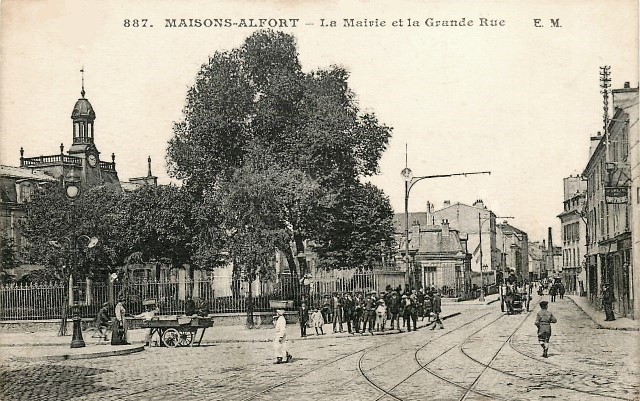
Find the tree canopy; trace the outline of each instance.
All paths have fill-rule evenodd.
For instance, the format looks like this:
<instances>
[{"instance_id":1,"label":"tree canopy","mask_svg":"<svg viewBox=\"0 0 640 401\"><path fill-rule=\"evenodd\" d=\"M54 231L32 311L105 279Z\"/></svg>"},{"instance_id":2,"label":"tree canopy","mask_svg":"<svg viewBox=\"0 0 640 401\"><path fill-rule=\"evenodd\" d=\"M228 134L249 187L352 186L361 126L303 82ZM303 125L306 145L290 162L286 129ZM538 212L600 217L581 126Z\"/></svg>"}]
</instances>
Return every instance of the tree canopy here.
<instances>
[{"instance_id":1,"label":"tree canopy","mask_svg":"<svg viewBox=\"0 0 640 401\"><path fill-rule=\"evenodd\" d=\"M312 240L323 253L336 261L326 266L348 268L370 263L383 242L391 238L391 209L387 198L371 185L362 185L358 179L378 173L379 160L389 141L391 129L378 121L374 113L361 113L354 94L348 86L349 71L337 65L304 73L299 60L295 38L288 34L268 30L255 32L239 48L216 52L201 68L192 87L188 90L183 119L175 124L173 137L169 143L167 156L171 174L180 179L200 198L206 212L200 214L202 226L214 230L220 223L237 232L248 226L264 228L264 233L278 231L278 239L267 247L275 246L283 252L295 273L295 255L290 243L294 242L297 253L304 251L305 240ZM300 269L305 270L304 261L300 259Z\"/></svg>"}]
</instances>

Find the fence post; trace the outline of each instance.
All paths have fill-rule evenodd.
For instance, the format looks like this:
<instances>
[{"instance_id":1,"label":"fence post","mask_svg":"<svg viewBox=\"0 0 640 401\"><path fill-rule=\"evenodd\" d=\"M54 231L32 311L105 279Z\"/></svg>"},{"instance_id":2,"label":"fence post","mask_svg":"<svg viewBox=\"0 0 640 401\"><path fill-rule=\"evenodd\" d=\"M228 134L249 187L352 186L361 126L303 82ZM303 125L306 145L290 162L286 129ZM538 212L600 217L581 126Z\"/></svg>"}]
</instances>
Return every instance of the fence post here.
<instances>
[{"instance_id":1,"label":"fence post","mask_svg":"<svg viewBox=\"0 0 640 401\"><path fill-rule=\"evenodd\" d=\"M74 294L73 287L74 283L73 276L72 274L69 275L68 284L68 292L69 306L73 306L74 304Z\"/></svg>"},{"instance_id":2,"label":"fence post","mask_svg":"<svg viewBox=\"0 0 640 401\"><path fill-rule=\"evenodd\" d=\"M87 277L86 280L85 302L86 306L91 306L92 304L92 281L91 279Z\"/></svg>"},{"instance_id":3,"label":"fence post","mask_svg":"<svg viewBox=\"0 0 640 401\"><path fill-rule=\"evenodd\" d=\"M108 280L108 301L110 305L115 305L114 284L115 283L111 280Z\"/></svg>"}]
</instances>

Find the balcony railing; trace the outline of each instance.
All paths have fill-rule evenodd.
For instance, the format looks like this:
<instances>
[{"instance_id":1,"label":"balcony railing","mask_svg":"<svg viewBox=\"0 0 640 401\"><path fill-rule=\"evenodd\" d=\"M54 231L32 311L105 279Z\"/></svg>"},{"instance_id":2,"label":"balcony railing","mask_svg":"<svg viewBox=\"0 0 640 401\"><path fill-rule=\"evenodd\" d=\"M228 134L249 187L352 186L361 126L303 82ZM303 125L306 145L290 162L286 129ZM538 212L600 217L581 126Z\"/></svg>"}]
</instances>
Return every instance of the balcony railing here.
<instances>
[{"instance_id":1,"label":"balcony railing","mask_svg":"<svg viewBox=\"0 0 640 401\"><path fill-rule=\"evenodd\" d=\"M21 159L21 167L36 167L46 165L58 165L62 164L67 165L72 165L81 167L83 158L74 156L64 155L56 155L40 156ZM115 166L115 162L106 162L100 161L100 169L104 171L116 171Z\"/></svg>"},{"instance_id":2,"label":"balcony railing","mask_svg":"<svg viewBox=\"0 0 640 401\"><path fill-rule=\"evenodd\" d=\"M25 167L45 165L54 164L65 164L69 165L82 166L82 158L78 157L58 154L59 155L42 156L27 158L21 158L21 167Z\"/></svg>"},{"instance_id":3,"label":"balcony railing","mask_svg":"<svg viewBox=\"0 0 640 401\"><path fill-rule=\"evenodd\" d=\"M115 171L115 162L111 163L112 162L106 162L100 161L100 169L104 171Z\"/></svg>"}]
</instances>

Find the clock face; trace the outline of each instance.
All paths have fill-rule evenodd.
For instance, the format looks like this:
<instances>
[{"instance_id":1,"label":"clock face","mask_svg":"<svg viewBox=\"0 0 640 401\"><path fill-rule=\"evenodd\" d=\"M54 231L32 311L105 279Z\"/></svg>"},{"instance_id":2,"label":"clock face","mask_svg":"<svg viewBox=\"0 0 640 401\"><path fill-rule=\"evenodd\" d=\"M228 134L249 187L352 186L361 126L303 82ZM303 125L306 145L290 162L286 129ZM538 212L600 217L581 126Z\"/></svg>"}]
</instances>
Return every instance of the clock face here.
<instances>
[{"instance_id":1,"label":"clock face","mask_svg":"<svg viewBox=\"0 0 640 401\"><path fill-rule=\"evenodd\" d=\"M87 158L88 162L91 167L95 167L97 164L97 159L95 155L91 154L87 156Z\"/></svg>"}]
</instances>

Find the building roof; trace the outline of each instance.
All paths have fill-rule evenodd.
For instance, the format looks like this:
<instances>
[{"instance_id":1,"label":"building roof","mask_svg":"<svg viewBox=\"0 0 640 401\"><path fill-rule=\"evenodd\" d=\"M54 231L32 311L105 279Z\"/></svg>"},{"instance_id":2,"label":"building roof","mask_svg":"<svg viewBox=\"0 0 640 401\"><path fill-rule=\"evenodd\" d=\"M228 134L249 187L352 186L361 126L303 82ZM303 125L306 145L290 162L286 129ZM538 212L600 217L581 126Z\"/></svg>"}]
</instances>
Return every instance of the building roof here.
<instances>
[{"instance_id":1,"label":"building roof","mask_svg":"<svg viewBox=\"0 0 640 401\"><path fill-rule=\"evenodd\" d=\"M464 250L461 244L457 231L449 230L449 236L442 236L442 231L440 226L432 226L424 231L421 230L420 234L421 238L418 250L419 253L451 253L464 252Z\"/></svg>"},{"instance_id":2,"label":"building roof","mask_svg":"<svg viewBox=\"0 0 640 401\"><path fill-rule=\"evenodd\" d=\"M499 224L498 225L503 233L507 235L513 234L517 234L522 236L527 235L527 233L505 222Z\"/></svg>"},{"instance_id":3,"label":"building roof","mask_svg":"<svg viewBox=\"0 0 640 401\"><path fill-rule=\"evenodd\" d=\"M28 168L24 168L4 165L0 165L0 176L13 178L20 179L30 179L42 181L55 181L57 180L53 177L40 171L32 170Z\"/></svg>"}]
</instances>

